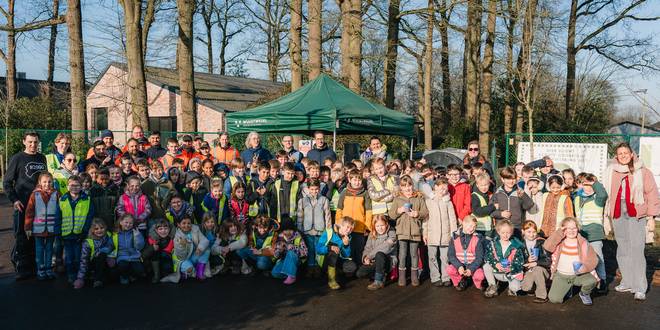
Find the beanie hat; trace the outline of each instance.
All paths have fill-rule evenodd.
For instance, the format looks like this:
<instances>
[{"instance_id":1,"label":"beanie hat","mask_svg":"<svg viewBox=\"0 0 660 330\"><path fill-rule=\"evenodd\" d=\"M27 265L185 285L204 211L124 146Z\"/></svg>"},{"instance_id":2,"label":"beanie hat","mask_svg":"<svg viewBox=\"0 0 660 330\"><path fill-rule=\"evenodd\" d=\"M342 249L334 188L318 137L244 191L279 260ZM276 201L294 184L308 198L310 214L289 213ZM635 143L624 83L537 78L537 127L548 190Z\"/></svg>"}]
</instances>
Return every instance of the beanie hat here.
<instances>
[{"instance_id":1,"label":"beanie hat","mask_svg":"<svg viewBox=\"0 0 660 330\"><path fill-rule=\"evenodd\" d=\"M113 133L111 130L107 129L101 132L101 139L108 137L113 138L114 138Z\"/></svg>"}]
</instances>

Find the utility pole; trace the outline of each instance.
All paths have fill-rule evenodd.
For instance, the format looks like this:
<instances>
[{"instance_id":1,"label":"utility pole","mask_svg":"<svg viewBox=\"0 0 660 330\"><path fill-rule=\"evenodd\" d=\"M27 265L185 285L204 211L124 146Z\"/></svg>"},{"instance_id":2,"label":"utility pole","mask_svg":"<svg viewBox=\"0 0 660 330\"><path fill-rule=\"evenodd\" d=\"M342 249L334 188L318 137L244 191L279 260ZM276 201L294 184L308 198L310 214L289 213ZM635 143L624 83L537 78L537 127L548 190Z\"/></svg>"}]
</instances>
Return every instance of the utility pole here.
<instances>
[{"instance_id":1,"label":"utility pole","mask_svg":"<svg viewBox=\"0 0 660 330\"><path fill-rule=\"evenodd\" d=\"M645 117L646 109L648 106L646 99L647 89L641 89L637 90L634 90L633 93L638 94L643 94L642 99L642 111L641 130L641 134L644 134L645 122Z\"/></svg>"}]
</instances>

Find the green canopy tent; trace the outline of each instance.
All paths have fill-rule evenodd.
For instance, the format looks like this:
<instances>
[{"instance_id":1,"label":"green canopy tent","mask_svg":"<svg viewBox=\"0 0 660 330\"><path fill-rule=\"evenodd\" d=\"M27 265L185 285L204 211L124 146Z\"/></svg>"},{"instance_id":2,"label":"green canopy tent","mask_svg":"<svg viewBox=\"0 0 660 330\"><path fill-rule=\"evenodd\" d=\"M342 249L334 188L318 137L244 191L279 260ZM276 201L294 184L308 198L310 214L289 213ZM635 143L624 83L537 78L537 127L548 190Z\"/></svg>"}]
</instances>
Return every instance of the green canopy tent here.
<instances>
[{"instance_id":1,"label":"green canopy tent","mask_svg":"<svg viewBox=\"0 0 660 330\"><path fill-rule=\"evenodd\" d=\"M265 133L283 132L298 133L308 133L319 130L333 133L333 149L335 146L337 134L384 134L402 136L410 139L412 144L414 121L412 116L393 110L372 102L355 93L325 74L321 75L298 90L273 101L245 111L229 113L226 118L227 127L230 134L248 133L254 131Z\"/></svg>"}]
</instances>

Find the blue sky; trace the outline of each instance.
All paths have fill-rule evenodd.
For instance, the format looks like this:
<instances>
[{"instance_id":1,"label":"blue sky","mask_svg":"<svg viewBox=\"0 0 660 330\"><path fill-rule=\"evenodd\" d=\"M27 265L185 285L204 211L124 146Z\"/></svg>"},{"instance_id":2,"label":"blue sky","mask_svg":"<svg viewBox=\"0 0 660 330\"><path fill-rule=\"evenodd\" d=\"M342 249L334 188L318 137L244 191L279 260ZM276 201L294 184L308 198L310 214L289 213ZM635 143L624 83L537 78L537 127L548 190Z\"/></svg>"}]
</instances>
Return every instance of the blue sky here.
<instances>
[{"instance_id":1,"label":"blue sky","mask_svg":"<svg viewBox=\"0 0 660 330\"><path fill-rule=\"evenodd\" d=\"M115 57L111 52L105 51L104 46L112 47L116 42L108 32L108 26L118 26L115 11L111 10L116 5L116 1L106 0L89 2L83 1L84 30L86 45L86 54L88 59L87 70L90 75L102 69L104 64ZM660 113L660 74L656 73L642 74L636 71L619 71L612 80L618 88L619 108L634 113L640 111L641 107L640 102L630 95L630 90L647 89L645 97L650 106ZM45 79L46 74L47 48L48 44L46 30L41 33L35 33L28 36L23 36L19 39L17 55L17 67L19 72L26 72L28 78L37 79ZM57 61L56 80L68 80L67 65L66 28L61 25ZM656 45L660 45L660 21L650 22L633 22L627 29L652 36ZM33 3L39 0L23 0L18 2L17 11L17 22L25 21L34 15ZM253 62L248 62L247 67L251 77L258 78L267 78L267 71L265 65ZM650 0L644 11L660 14L660 0ZM171 26L155 25L154 30L154 35L161 35L171 34L173 30ZM163 63L173 63L174 43L168 52L163 52L164 59ZM660 116L648 111L649 121L654 122L660 120ZM196 41L196 52L201 55L203 45ZM0 34L0 47L5 47L4 35ZM4 76L4 63L0 63L0 70ZM98 22L105 22L107 26L99 27ZM580 59L583 63L587 54L583 54ZM242 38L249 41L252 37L247 35ZM419 0L410 0L414 2Z\"/></svg>"}]
</instances>

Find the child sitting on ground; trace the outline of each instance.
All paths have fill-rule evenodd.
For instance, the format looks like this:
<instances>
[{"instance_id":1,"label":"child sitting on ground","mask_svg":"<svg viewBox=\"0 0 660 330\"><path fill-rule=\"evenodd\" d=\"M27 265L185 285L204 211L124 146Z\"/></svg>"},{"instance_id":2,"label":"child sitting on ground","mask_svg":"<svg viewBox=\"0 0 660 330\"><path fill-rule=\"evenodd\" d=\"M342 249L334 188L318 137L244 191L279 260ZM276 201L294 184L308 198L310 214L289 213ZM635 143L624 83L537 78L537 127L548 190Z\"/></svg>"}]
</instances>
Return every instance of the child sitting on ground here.
<instances>
[{"instance_id":1,"label":"child sitting on ground","mask_svg":"<svg viewBox=\"0 0 660 330\"><path fill-rule=\"evenodd\" d=\"M484 249L483 245L485 241L481 234L476 232L477 220L473 215L468 215L463 220L462 226L459 230L452 234L452 238L448 248L448 258L449 266L447 266L447 272L451 280L453 285L458 291L462 291L467 288L468 280L471 278L476 288L480 290L482 287L482 283L485 277L482 267L484 260Z\"/></svg>"},{"instance_id":2,"label":"child sitting on ground","mask_svg":"<svg viewBox=\"0 0 660 330\"><path fill-rule=\"evenodd\" d=\"M385 277L396 262L396 249L397 243L395 230L390 228L388 218L383 214L374 216L372 226L373 230L369 235L362 256L362 264L356 274L358 278L365 278L373 275L374 280L366 289L374 291L383 288L385 284Z\"/></svg>"},{"instance_id":3,"label":"child sitting on ground","mask_svg":"<svg viewBox=\"0 0 660 330\"><path fill-rule=\"evenodd\" d=\"M174 268L175 272L161 281L166 282L178 283L182 277L184 279L196 277L200 280L204 280L206 267L210 253L210 249L207 238L202 233L198 226L192 223L191 217L184 217L177 225L174 241L174 257L175 263Z\"/></svg>"},{"instance_id":4,"label":"child sitting on ground","mask_svg":"<svg viewBox=\"0 0 660 330\"><path fill-rule=\"evenodd\" d=\"M206 237L209 242L209 246L211 251L207 268L210 268L204 273L212 275L205 277L210 277L219 273L223 265L224 261L219 255L213 253L213 248L218 241L218 237L219 227L214 213L210 212L204 213L202 224L200 227L202 233Z\"/></svg>"},{"instance_id":5,"label":"child sitting on ground","mask_svg":"<svg viewBox=\"0 0 660 330\"><path fill-rule=\"evenodd\" d=\"M341 288L337 282L336 267L341 266L346 277L352 277L357 268L355 262L351 260L351 236L354 226L354 221L349 217L343 217L337 221L335 225L330 229L326 229L325 233L321 236L316 246L317 263L327 269L328 281L328 286L333 290L337 290Z\"/></svg>"},{"instance_id":6,"label":"child sitting on ground","mask_svg":"<svg viewBox=\"0 0 660 330\"><path fill-rule=\"evenodd\" d=\"M164 277L172 273L173 268L172 253L174 247L174 243L173 239L174 235L174 231L171 224L166 219L160 219L153 224L150 229L146 245L142 252L143 260L151 263L153 274L152 283L157 283Z\"/></svg>"},{"instance_id":7,"label":"child sitting on ground","mask_svg":"<svg viewBox=\"0 0 660 330\"><path fill-rule=\"evenodd\" d=\"M115 249L112 236L108 234L106 224L102 219L96 218L92 222L87 239L83 241L80 263L76 281L74 283L74 289L80 289L84 287L85 276L89 275L90 270L93 271L93 288L101 288L106 279L106 275L109 268L108 262L108 258Z\"/></svg>"},{"instance_id":8,"label":"child sitting on ground","mask_svg":"<svg viewBox=\"0 0 660 330\"><path fill-rule=\"evenodd\" d=\"M229 219L220 224L219 235L215 245L212 248L212 254L220 256L224 259L222 272L226 272L231 271L232 274L236 275L240 274L242 260L238 254L238 251L246 247L247 243L247 236L245 231L245 227L233 219Z\"/></svg>"},{"instance_id":9,"label":"child sitting on ground","mask_svg":"<svg viewBox=\"0 0 660 330\"><path fill-rule=\"evenodd\" d=\"M423 238L424 244L428 246L428 253L431 283L435 286L442 286L449 287L451 284L449 275L447 271L448 261L448 247L451 240L451 234L457 230L457 219L449 193L448 182L446 178L438 178L434 184L434 195L432 199L426 199L426 205L429 213L429 217L427 221L423 222L422 227Z\"/></svg>"},{"instance_id":10,"label":"child sitting on ground","mask_svg":"<svg viewBox=\"0 0 660 330\"><path fill-rule=\"evenodd\" d=\"M307 255L307 248L302 236L296 229L295 223L290 219L285 219L282 224L275 246L273 254L276 261L271 273L274 278L286 278L283 282L286 285L292 285L296 280L298 267Z\"/></svg>"},{"instance_id":11,"label":"child sitting on ground","mask_svg":"<svg viewBox=\"0 0 660 330\"><path fill-rule=\"evenodd\" d=\"M552 283L548 296L550 302L555 303L562 303L567 292L571 291L574 286L580 286L581 290L579 295L584 305L592 305L591 292L596 286L598 279L594 270L598 263L598 257L593 248L589 245L587 240L579 234L580 227L577 219L569 217L563 220L560 224L560 228L553 232L543 245L544 249L552 253L551 277Z\"/></svg>"},{"instance_id":12,"label":"child sitting on ground","mask_svg":"<svg viewBox=\"0 0 660 330\"><path fill-rule=\"evenodd\" d=\"M513 237L513 226L509 220L502 220L497 224L496 229L498 235L490 242L485 246L485 259L484 272L489 285L484 293L484 297L491 298L497 295L498 291L497 280L508 282L509 287L508 292L508 296L516 296L521 287L521 283L523 279L524 271L523 267L524 261L523 251L525 247L517 238Z\"/></svg>"},{"instance_id":13,"label":"child sitting on ground","mask_svg":"<svg viewBox=\"0 0 660 330\"><path fill-rule=\"evenodd\" d=\"M120 276L120 283L125 286L139 277L144 277L145 271L141 259L141 255L140 251L144 248L145 241L143 236L134 225L134 218L129 212L119 218L116 230L112 237L115 248L112 257L116 259L116 264L118 268Z\"/></svg>"},{"instance_id":14,"label":"child sitting on ground","mask_svg":"<svg viewBox=\"0 0 660 330\"><path fill-rule=\"evenodd\" d=\"M261 271L268 272L272 266L273 249L276 227L278 227L277 222L265 216L259 216L255 221L249 241L249 246L238 251L238 254L244 262L241 270L244 275L252 274L251 266L256 266L257 269Z\"/></svg>"}]
</instances>

